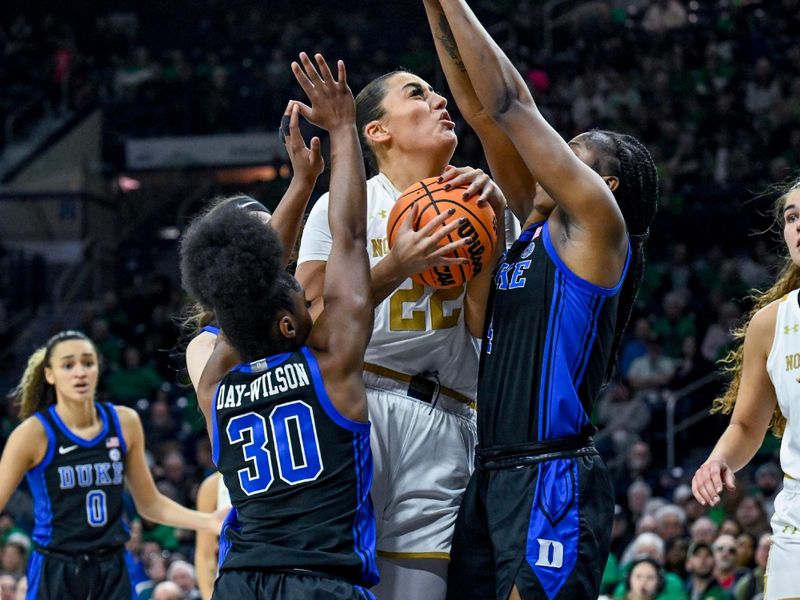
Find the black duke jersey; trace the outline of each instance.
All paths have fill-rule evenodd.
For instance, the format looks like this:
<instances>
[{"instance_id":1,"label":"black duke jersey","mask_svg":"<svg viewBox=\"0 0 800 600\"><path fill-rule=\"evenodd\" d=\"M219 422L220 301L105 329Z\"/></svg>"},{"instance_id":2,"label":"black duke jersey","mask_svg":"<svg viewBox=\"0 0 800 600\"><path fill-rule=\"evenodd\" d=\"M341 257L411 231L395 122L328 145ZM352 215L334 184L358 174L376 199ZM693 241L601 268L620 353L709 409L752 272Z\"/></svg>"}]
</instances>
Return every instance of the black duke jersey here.
<instances>
[{"instance_id":1,"label":"black duke jersey","mask_svg":"<svg viewBox=\"0 0 800 600\"><path fill-rule=\"evenodd\" d=\"M529 226L502 258L496 270L489 309L491 317L482 345L478 397L478 432L482 448L531 443L578 435L586 431L593 404L602 385L614 335L619 291L627 269L628 259L618 285L612 288L603 288L579 278L559 259L550 239L547 222Z\"/></svg>"},{"instance_id":2,"label":"black duke jersey","mask_svg":"<svg viewBox=\"0 0 800 600\"><path fill-rule=\"evenodd\" d=\"M212 434L214 459L230 493L233 509L223 528L220 544L220 571L307 569L368 586L378 581L375 560L375 523L369 493L373 469L369 438L370 424L350 421L339 413L328 398L316 359L308 347L235 367L220 383L213 400Z\"/></svg>"},{"instance_id":3,"label":"black duke jersey","mask_svg":"<svg viewBox=\"0 0 800 600\"><path fill-rule=\"evenodd\" d=\"M124 459L126 448L115 406L98 402L96 406L103 428L92 440L81 439L66 427L53 406L34 414L44 426L48 441L48 447L43 461L28 472L27 479L33 496L35 523L33 538L39 547L64 554L78 553L85 554L113 548L121 548L128 539L128 531L123 521Z\"/></svg>"}]
</instances>

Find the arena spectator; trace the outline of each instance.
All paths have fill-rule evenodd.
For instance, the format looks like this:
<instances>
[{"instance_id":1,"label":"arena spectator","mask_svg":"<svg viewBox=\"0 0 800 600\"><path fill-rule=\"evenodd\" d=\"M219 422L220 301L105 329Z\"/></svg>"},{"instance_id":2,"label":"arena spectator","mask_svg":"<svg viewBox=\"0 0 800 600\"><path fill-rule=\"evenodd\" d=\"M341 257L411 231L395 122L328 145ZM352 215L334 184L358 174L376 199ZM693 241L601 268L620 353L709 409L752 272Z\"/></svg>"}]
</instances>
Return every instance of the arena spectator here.
<instances>
[{"instance_id":1,"label":"arena spectator","mask_svg":"<svg viewBox=\"0 0 800 600\"><path fill-rule=\"evenodd\" d=\"M743 532L736 537L736 563L737 567L749 569L754 568L754 561L757 539L749 533Z\"/></svg>"},{"instance_id":2,"label":"arena spectator","mask_svg":"<svg viewBox=\"0 0 800 600\"><path fill-rule=\"evenodd\" d=\"M657 532L660 537L667 542L669 542L677 538L681 538L685 535L686 514L681 508L673 504L667 504L655 511L654 515L657 525Z\"/></svg>"},{"instance_id":3,"label":"arena spectator","mask_svg":"<svg viewBox=\"0 0 800 600\"><path fill-rule=\"evenodd\" d=\"M654 333L647 342L647 350L646 354L633 360L626 376L631 386L635 391L636 396L646 400L651 404L659 403L661 399L660 393L671 380L675 372L675 363L673 359L663 354L661 339Z\"/></svg>"},{"instance_id":4,"label":"arena spectator","mask_svg":"<svg viewBox=\"0 0 800 600\"><path fill-rule=\"evenodd\" d=\"M26 566L27 557L31 549L31 539L26 535L19 532L15 532L8 536L3 547L0 559L0 573L11 575L16 579L24 575Z\"/></svg>"},{"instance_id":5,"label":"arena spectator","mask_svg":"<svg viewBox=\"0 0 800 600\"><path fill-rule=\"evenodd\" d=\"M657 0L647 9L641 26L647 31L653 33L663 33L673 29L677 29L683 27L687 24L688 17L686 9L679 0Z\"/></svg>"},{"instance_id":6,"label":"arena spectator","mask_svg":"<svg viewBox=\"0 0 800 600\"><path fill-rule=\"evenodd\" d=\"M770 543L770 533L765 533L759 538L755 553L755 566L746 574L738 580L734 586L733 595L736 600L750 600L757 597L758 594L763 594L767 560L768 559Z\"/></svg>"},{"instance_id":7,"label":"arena spectator","mask_svg":"<svg viewBox=\"0 0 800 600\"><path fill-rule=\"evenodd\" d=\"M742 531L742 528L740 524L735 518L731 517L725 517L719 527L718 535L728 535L734 538L738 537Z\"/></svg>"},{"instance_id":8,"label":"arena spectator","mask_svg":"<svg viewBox=\"0 0 800 600\"><path fill-rule=\"evenodd\" d=\"M184 596L180 587L171 581L164 581L155 586L152 596L152 600L185 600L186 597Z\"/></svg>"},{"instance_id":9,"label":"arena spectator","mask_svg":"<svg viewBox=\"0 0 800 600\"><path fill-rule=\"evenodd\" d=\"M0 600L15 600L16 598L17 579L13 576L9 574L2 574L0 577Z\"/></svg>"},{"instance_id":10,"label":"arena spectator","mask_svg":"<svg viewBox=\"0 0 800 600\"><path fill-rule=\"evenodd\" d=\"M736 540L732 535L726 534L721 534L715 539L712 547L713 551L714 565L714 577L721 588L726 591L732 591L735 583L747 573L747 569L742 569L736 566Z\"/></svg>"},{"instance_id":11,"label":"arena spectator","mask_svg":"<svg viewBox=\"0 0 800 600\"><path fill-rule=\"evenodd\" d=\"M692 543L704 543L710 547L713 542L717 537L718 527L709 517L701 516L693 523L690 529L690 535Z\"/></svg>"},{"instance_id":12,"label":"arena spectator","mask_svg":"<svg viewBox=\"0 0 800 600\"><path fill-rule=\"evenodd\" d=\"M720 587L715 577L715 562L714 553L711 546L705 542L694 542L689 548L686 567L689 577L687 589L690 600L727 600L731 597Z\"/></svg>"},{"instance_id":13,"label":"arena spectator","mask_svg":"<svg viewBox=\"0 0 800 600\"><path fill-rule=\"evenodd\" d=\"M106 389L114 399L120 403L130 406L140 399L152 400L161 387L163 381L154 368L149 364L143 363L140 349L130 344L123 351L123 363L121 367L107 376L106 381Z\"/></svg>"},{"instance_id":14,"label":"arena spectator","mask_svg":"<svg viewBox=\"0 0 800 600\"><path fill-rule=\"evenodd\" d=\"M686 563L689 545L690 545L688 538L682 537L676 537L667 542L665 549L665 569L670 572L673 573L683 580L685 579L687 574L686 569Z\"/></svg>"},{"instance_id":15,"label":"arena spectator","mask_svg":"<svg viewBox=\"0 0 800 600\"><path fill-rule=\"evenodd\" d=\"M662 313L654 318L652 328L661 344L665 356L672 358L680 357L683 341L687 336L696 335L695 315L687 310L686 292L670 291L664 297L662 304Z\"/></svg>"},{"instance_id":16,"label":"arena spectator","mask_svg":"<svg viewBox=\"0 0 800 600\"><path fill-rule=\"evenodd\" d=\"M754 538L769 530L769 520L760 498L754 495L748 495L743 498L737 507L735 515L736 520L741 526L742 531L748 533Z\"/></svg>"},{"instance_id":17,"label":"arena spectator","mask_svg":"<svg viewBox=\"0 0 800 600\"><path fill-rule=\"evenodd\" d=\"M644 480L637 480L630 484L627 493L627 506L633 522L637 522L640 517L643 516L647 502L649 501L652 495L652 489Z\"/></svg>"},{"instance_id":18,"label":"arena spectator","mask_svg":"<svg viewBox=\"0 0 800 600\"><path fill-rule=\"evenodd\" d=\"M660 566L653 560L649 558L642 558L635 561L631 566L626 585L626 590L623 596L624 600L653 600L657 597L663 586L663 577Z\"/></svg>"},{"instance_id":19,"label":"arena spectator","mask_svg":"<svg viewBox=\"0 0 800 600\"><path fill-rule=\"evenodd\" d=\"M181 595L181 600L197 600L201 597L197 585L194 567L189 563L183 560L176 560L171 563L167 571L167 579L175 584L179 587Z\"/></svg>"},{"instance_id":20,"label":"arena spectator","mask_svg":"<svg viewBox=\"0 0 800 600\"><path fill-rule=\"evenodd\" d=\"M768 519L771 519L774 512L774 502L777 495L782 488L782 474L779 467L774 462L768 462L761 465L756 469L755 476L755 485L761 497L764 510Z\"/></svg>"}]
</instances>

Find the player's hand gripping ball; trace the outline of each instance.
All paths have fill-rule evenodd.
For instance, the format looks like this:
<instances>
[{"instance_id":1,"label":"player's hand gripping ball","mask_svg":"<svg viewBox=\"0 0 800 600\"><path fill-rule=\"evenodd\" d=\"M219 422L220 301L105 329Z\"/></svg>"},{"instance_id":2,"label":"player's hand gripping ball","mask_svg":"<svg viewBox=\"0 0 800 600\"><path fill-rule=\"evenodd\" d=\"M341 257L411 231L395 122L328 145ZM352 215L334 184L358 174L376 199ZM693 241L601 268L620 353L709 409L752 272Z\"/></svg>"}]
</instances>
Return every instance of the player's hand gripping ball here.
<instances>
[{"instance_id":1,"label":"player's hand gripping ball","mask_svg":"<svg viewBox=\"0 0 800 600\"><path fill-rule=\"evenodd\" d=\"M418 230L435 217L452 209L456 210L446 223L465 218L465 222L440 242L440 247L464 238L471 238L472 242L454 251L448 256L466 258L469 263L461 265L449 265L432 267L413 276L413 280L421 284L443 289L462 285L488 267L497 242L497 226L494 210L487 204L481 207L477 206L477 196L464 200L462 196L467 187L458 186L445 191L445 183L438 183L438 177L432 177L413 184L401 194L390 213L387 226L388 247L393 247L400 225L408 216L414 202L418 204L417 218L413 224L414 230Z\"/></svg>"}]
</instances>

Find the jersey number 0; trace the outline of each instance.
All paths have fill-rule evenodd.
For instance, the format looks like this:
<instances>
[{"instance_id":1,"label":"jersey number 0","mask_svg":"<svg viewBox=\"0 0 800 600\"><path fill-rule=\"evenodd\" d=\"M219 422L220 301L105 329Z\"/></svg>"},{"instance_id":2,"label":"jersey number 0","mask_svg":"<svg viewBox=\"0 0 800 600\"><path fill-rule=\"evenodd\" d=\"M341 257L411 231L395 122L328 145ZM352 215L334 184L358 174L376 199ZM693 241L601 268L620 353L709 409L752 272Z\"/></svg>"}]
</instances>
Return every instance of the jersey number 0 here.
<instances>
[{"instance_id":1,"label":"jersey number 0","mask_svg":"<svg viewBox=\"0 0 800 600\"><path fill-rule=\"evenodd\" d=\"M233 417L227 424L226 431L230 445L240 445L247 466L237 471L241 489L248 496L266 492L274 481L273 468L273 453L280 479L291 486L316 480L323 471L323 466L312 408L303 401L293 401L276 406L269 415L269 421L255 411ZM271 439L272 452L267 448Z\"/></svg>"}]
</instances>

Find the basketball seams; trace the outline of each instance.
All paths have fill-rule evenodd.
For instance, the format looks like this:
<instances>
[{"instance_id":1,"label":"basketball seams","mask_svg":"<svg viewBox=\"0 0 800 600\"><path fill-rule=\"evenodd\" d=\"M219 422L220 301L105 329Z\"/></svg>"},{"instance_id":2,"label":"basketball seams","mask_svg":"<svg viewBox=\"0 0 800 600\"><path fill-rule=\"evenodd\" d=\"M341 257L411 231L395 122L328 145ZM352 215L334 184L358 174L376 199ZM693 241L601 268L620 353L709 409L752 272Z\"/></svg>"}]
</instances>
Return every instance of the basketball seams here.
<instances>
[{"instance_id":1,"label":"basketball seams","mask_svg":"<svg viewBox=\"0 0 800 600\"><path fill-rule=\"evenodd\" d=\"M458 197L457 191L467 189L463 186L446 189L446 184L439 184L436 177L420 181L399 196L390 214L388 235L389 247L393 245L399 226L407 216L413 204L421 202L426 205L420 208L414 227L418 231L421 224L453 206L456 210L454 216L458 219L467 218L475 231L470 236L484 244L489 249L489 253L480 259L471 255L469 250L473 246L460 248L449 255L470 260L467 265L458 265L458 273L449 265L435 268L431 267L411 277L425 286L444 289L451 286L436 285L449 278L457 280L456 275L460 273L462 280L454 285L464 284L475 275L476 260L481 262L493 253L498 241L493 237L492 226L488 223L489 211L475 207L469 207L465 201ZM446 236L446 243L451 243L460 238L459 228ZM427 217L427 211L433 207L433 217ZM442 269L443 278L438 278L437 269ZM444 198L436 198L440 193Z\"/></svg>"},{"instance_id":2,"label":"basketball seams","mask_svg":"<svg viewBox=\"0 0 800 600\"><path fill-rule=\"evenodd\" d=\"M438 200L433 195L434 192L444 190L444 186L438 190L431 190L423 180L421 183L426 189L426 194L430 200L430 204L438 215L442 214L438 206ZM465 273L462 265L458 265L462 280L465 283L468 279L467 274ZM452 233L447 234L447 240L451 243L456 241L452 239ZM452 267L448 265L444 265L448 270L452 272ZM460 252L456 252L456 256L460 256Z\"/></svg>"},{"instance_id":3,"label":"basketball seams","mask_svg":"<svg viewBox=\"0 0 800 600\"><path fill-rule=\"evenodd\" d=\"M458 208L462 209L468 213L474 218L473 223L476 223L481 226L486 234L487 238L491 243L491 251L490 256L494 252L495 244L496 243L491 232L484 223L480 216L478 215L465 205L453 200L447 199L440 200L437 200L437 202L454 204Z\"/></svg>"}]
</instances>

